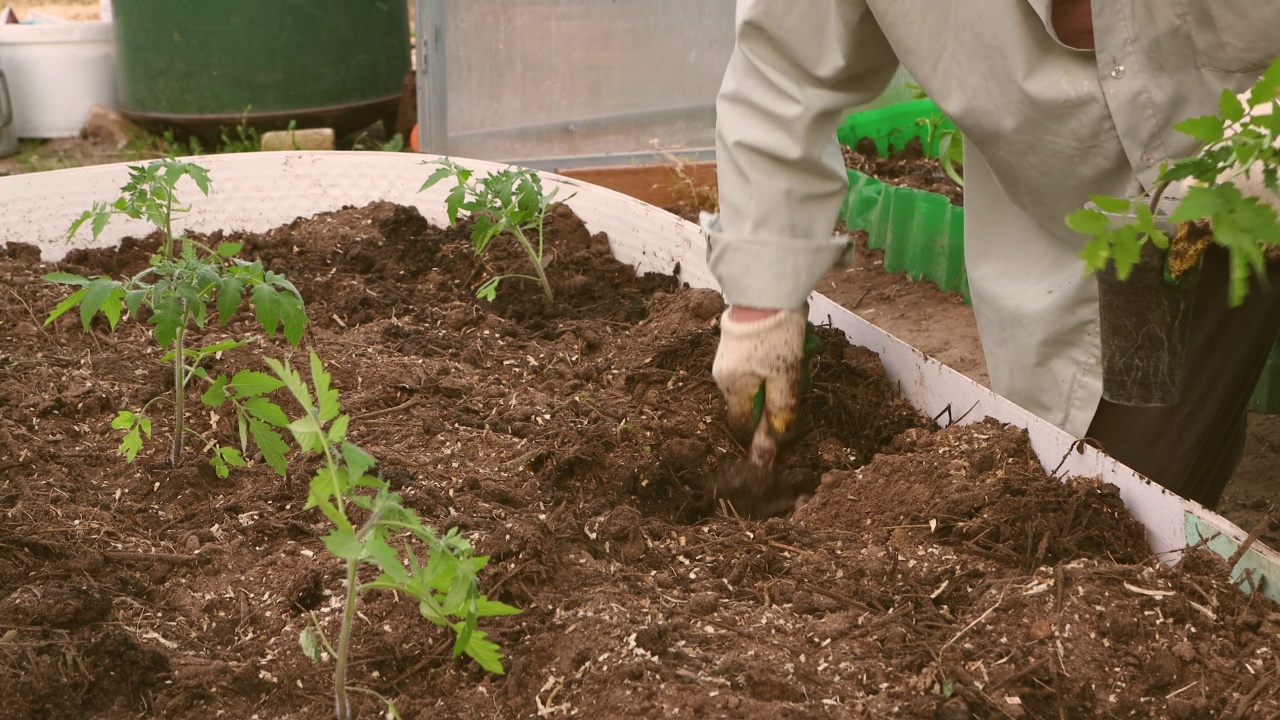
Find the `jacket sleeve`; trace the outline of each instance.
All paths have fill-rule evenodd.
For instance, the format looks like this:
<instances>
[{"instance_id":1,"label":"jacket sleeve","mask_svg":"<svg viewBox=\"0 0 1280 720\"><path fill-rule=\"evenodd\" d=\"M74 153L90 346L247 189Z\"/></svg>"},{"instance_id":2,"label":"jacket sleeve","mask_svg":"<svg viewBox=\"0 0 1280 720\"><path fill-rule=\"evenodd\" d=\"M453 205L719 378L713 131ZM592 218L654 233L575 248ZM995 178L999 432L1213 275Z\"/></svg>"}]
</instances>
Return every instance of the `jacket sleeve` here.
<instances>
[{"instance_id":1,"label":"jacket sleeve","mask_svg":"<svg viewBox=\"0 0 1280 720\"><path fill-rule=\"evenodd\" d=\"M720 211L702 222L709 236L709 263L729 304L768 308L799 308L827 270L852 253L848 238L832 234L848 184L835 131L846 109L874 100L887 86L898 66L897 58L864 0L808 0L796 4L771 0L738 0L736 22L736 45L718 96L716 137Z\"/></svg>"}]
</instances>

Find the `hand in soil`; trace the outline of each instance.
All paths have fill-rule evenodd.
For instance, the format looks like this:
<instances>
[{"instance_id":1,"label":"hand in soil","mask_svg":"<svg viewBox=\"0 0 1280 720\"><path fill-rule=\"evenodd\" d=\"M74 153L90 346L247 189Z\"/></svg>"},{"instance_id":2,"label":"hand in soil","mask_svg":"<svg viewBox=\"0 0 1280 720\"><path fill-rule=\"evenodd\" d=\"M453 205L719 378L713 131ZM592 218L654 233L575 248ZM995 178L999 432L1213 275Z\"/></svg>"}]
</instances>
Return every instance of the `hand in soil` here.
<instances>
[{"instance_id":1,"label":"hand in soil","mask_svg":"<svg viewBox=\"0 0 1280 720\"><path fill-rule=\"evenodd\" d=\"M745 519L758 520L784 515L792 510L797 498L795 488L781 479L771 468L748 460L739 460L721 466L706 479L702 507L703 514L710 515L719 511L731 516L735 514Z\"/></svg>"}]
</instances>

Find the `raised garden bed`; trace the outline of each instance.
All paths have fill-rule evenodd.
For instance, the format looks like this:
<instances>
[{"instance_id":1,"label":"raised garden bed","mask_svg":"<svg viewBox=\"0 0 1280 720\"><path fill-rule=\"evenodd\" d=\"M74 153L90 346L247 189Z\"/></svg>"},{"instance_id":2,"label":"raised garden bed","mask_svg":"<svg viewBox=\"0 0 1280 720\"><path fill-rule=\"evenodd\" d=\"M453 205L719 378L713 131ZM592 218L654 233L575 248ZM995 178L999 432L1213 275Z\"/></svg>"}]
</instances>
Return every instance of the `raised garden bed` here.
<instances>
[{"instance_id":1,"label":"raised garden bed","mask_svg":"<svg viewBox=\"0 0 1280 720\"><path fill-rule=\"evenodd\" d=\"M718 395L708 376L720 297L671 277L672 259L685 259L681 278L703 285L690 229L647 228L639 208L634 233L666 234L676 247L633 250L651 272L641 277L611 256L637 237L593 235L568 208L554 213L550 272L559 297L549 309L532 283L505 282L492 305L473 299L475 285L521 258L512 249L474 259L464 229L439 229L408 208L383 202L316 214L258 234L222 233L299 285L314 323L306 340L324 356L352 420L350 438L381 459L381 473L428 522L459 527L491 558L481 589L525 612L484 624L508 654L502 678L448 655L450 637L420 620L415 603L389 595L366 595L360 608L351 681L393 698L404 717L467 718L556 717L1268 717L1280 709L1273 650L1280 615L1268 599L1239 593L1219 555L1199 550L1171 571L1149 551L1147 539L1179 536L1149 519L1160 491L1142 486L1124 492L1147 499L1145 528L1130 517L1116 488L1085 479L1062 483L1041 466L1047 436L990 421L943 427L907 406L874 354L826 328L804 438L783 473L798 489L817 492L794 516L757 522L705 515L698 503L702 477L740 452L722 431ZM176 471L162 466L163 447L152 446L131 466L115 455L114 411L165 392L165 377L140 323L84 334L69 320L40 325L59 294L40 279L39 252L10 236L0 268L1 403L0 558L0 717L324 717L330 710L328 667L312 667L296 643L310 608L332 625L343 571L322 546L323 518L303 508L311 463L280 479L258 462L222 481L195 459ZM145 263L154 238L113 249L74 251L60 267L81 272L127 273ZM285 344L267 341L223 354L217 369L262 369L260 358L287 355ZM259 176L260 186L278 186L316 157L290 154L287 167ZM245 192L215 166L215 203ZM955 393L950 423L971 406L964 393ZM214 335L250 333L245 315ZM601 206L570 202L589 223ZM339 193L308 178L320 202ZM932 383L903 388L912 401ZM27 239L56 248L48 234ZM360 716L379 712L370 698Z\"/></svg>"}]
</instances>

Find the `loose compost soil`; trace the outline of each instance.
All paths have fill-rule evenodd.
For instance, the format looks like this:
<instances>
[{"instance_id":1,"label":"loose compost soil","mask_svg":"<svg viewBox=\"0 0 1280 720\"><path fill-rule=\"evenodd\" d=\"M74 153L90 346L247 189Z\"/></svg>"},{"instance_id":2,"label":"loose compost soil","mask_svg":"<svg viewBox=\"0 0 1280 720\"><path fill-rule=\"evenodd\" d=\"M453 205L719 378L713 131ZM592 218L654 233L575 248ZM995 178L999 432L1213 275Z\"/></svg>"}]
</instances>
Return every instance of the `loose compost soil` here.
<instances>
[{"instance_id":1,"label":"loose compost soil","mask_svg":"<svg viewBox=\"0 0 1280 720\"><path fill-rule=\"evenodd\" d=\"M917 189L939 194L948 198L953 205L963 206L963 189L944 172L938 160L925 156L922 141L913 137L902 148L896 149L887 157L880 157L874 141L869 138L862 138L853 147L841 146L846 167L852 168L890 185ZM963 169L957 166L956 170L963 175Z\"/></svg>"},{"instance_id":2,"label":"loose compost soil","mask_svg":"<svg viewBox=\"0 0 1280 720\"><path fill-rule=\"evenodd\" d=\"M481 589L524 612L483 625L506 651L506 675L495 676L449 654L451 637L420 619L414 602L388 594L364 594L358 611L350 681L392 698L405 718L646 717L795 718L1267 718L1280 711L1277 607L1232 585L1222 559L1195 549L1173 570L1158 563L1112 488L1087 479L1061 483L1037 463L1023 431L991 421L941 428L900 401L874 355L825 328L799 437L780 474L799 497L798 510L758 522L708 511L700 496L705 477L743 452L725 432L718 393L709 375L722 299L663 276L635 277L566 208L557 209L549 233L556 304L545 307L534 284L505 280L494 304L473 299L474 289L495 271L520 269L521 252L500 240L481 259L472 255L465 228L435 229L411 209L380 203L301 219L263 235L227 236L299 286L314 324L305 339L323 355L352 420L350 438L380 459L380 471L423 517L442 528L457 526L490 558ZM331 665L312 666L296 642L310 609L335 636L344 568L324 550L325 519L304 505L312 465L299 457L283 479L259 462L219 480L194 453L175 471L163 462L171 421L156 416L156 436L132 465L115 455L114 413L166 394L169 374L142 323L126 320L114 334L98 319L85 334L70 316L46 328L42 319L60 298L33 246L9 245L0 263L0 658L0 718L318 718L332 715ZM146 237L107 251L73 252L58 268L117 276L141 270L158 242ZM217 357L210 371L262 370L261 357L290 355L283 343L268 339ZM227 421L196 407L188 419L198 430L235 442ZM204 341L255 334L246 312L204 334ZM359 695L361 718L379 715L377 702Z\"/></svg>"}]
</instances>

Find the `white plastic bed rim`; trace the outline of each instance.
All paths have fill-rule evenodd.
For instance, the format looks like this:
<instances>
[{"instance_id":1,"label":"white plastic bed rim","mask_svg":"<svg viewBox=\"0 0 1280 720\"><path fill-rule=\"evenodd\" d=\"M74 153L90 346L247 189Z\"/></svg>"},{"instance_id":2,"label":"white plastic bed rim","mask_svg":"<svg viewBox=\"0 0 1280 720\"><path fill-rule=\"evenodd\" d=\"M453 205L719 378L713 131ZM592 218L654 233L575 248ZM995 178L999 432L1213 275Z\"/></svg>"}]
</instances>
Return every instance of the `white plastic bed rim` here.
<instances>
[{"instance_id":1,"label":"white plastic bed rim","mask_svg":"<svg viewBox=\"0 0 1280 720\"><path fill-rule=\"evenodd\" d=\"M1040 462L1058 477L1097 477L1118 487L1131 513L1146 527L1152 549L1172 563L1181 549L1206 539L1212 549L1229 558L1247 534L1220 515L1170 493L1048 423L815 293L810 299L811 320L841 329L852 341L880 354L889 378L899 384L905 398L924 415L973 422L989 417L1027 429ZM432 223L445 224L444 183L419 193L418 189L431 171L421 163L434 156L372 152L283 152L203 156L194 160L208 169L213 186L207 199L187 179L179 189L181 199L193 206L179 226L198 231L263 231L322 212L382 200L415 207ZM542 174L545 185L562 187L561 194L590 231L607 233L616 257L642 271L669 272L678 265L681 280L695 287L717 287L705 263L705 243L698 226L628 196L548 172ZM69 248L91 246L86 231L72 244L62 238L71 221L95 201L114 199L127 177L125 163L0 178L0 242L23 242L40 246L44 261L60 260ZM1280 600L1280 555L1256 543L1235 566L1236 576L1251 575L1241 586ZM109 226L95 245L106 246L150 231L146 223L122 218ZM503 167L493 163L458 158L460 165L482 172Z\"/></svg>"}]
</instances>

